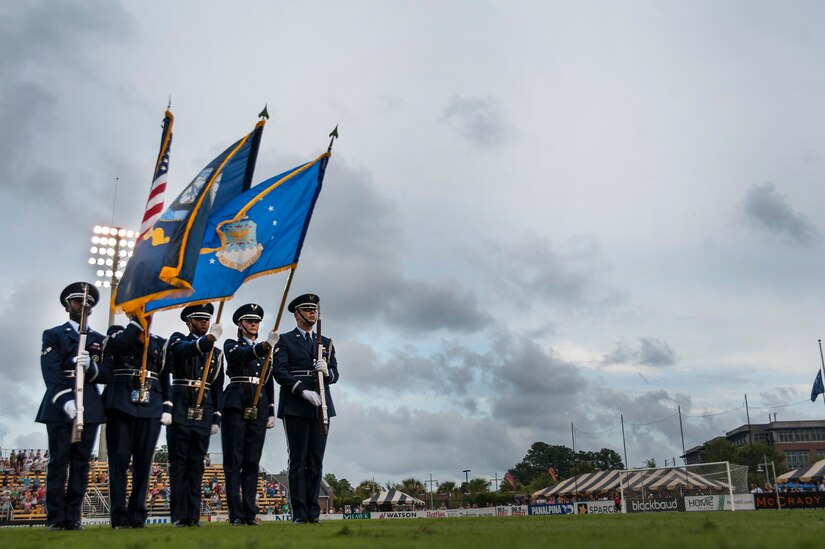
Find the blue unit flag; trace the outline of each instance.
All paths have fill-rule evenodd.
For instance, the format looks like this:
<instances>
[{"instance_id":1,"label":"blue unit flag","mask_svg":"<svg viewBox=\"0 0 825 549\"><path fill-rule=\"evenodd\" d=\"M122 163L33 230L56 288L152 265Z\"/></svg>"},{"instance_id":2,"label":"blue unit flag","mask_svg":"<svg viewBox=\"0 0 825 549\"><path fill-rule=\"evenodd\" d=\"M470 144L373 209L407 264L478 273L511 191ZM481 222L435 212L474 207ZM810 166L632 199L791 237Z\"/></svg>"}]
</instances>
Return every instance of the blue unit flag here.
<instances>
[{"instance_id":1,"label":"blue unit flag","mask_svg":"<svg viewBox=\"0 0 825 549\"><path fill-rule=\"evenodd\" d=\"M825 386L823 383L822 370L819 370L816 377L812 388L811 397L811 401L814 402L817 398L819 394L825 393Z\"/></svg>"},{"instance_id":2,"label":"blue unit flag","mask_svg":"<svg viewBox=\"0 0 825 549\"><path fill-rule=\"evenodd\" d=\"M213 212L208 221L193 282L194 293L189 296L155 300L147 304L146 313L174 308L187 304L229 299L243 283L251 279L289 269L297 264L316 201L320 193L326 167L330 153L325 153L314 160L263 182Z\"/></svg>"},{"instance_id":3,"label":"blue unit flag","mask_svg":"<svg viewBox=\"0 0 825 549\"><path fill-rule=\"evenodd\" d=\"M261 135L265 121L261 120L251 132L228 148L205 167L173 202L137 243L114 297L114 306L128 315L145 316L144 306L149 302L163 297L186 295L192 292L196 267L203 238L209 216L249 189L254 170Z\"/></svg>"}]
</instances>

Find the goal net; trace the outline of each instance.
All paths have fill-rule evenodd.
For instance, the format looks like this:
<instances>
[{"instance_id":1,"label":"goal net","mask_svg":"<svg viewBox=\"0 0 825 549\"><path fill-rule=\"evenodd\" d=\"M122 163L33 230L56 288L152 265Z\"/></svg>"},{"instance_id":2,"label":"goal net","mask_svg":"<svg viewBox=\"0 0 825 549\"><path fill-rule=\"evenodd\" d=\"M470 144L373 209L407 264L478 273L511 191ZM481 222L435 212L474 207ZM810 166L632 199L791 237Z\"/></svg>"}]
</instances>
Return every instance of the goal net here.
<instances>
[{"instance_id":1,"label":"goal net","mask_svg":"<svg viewBox=\"0 0 825 549\"><path fill-rule=\"evenodd\" d=\"M657 468L622 470L619 475L619 484L623 511L628 513L637 512L690 511L754 510L753 497L748 491L747 476L748 467L725 462L719 462Z\"/></svg>"}]
</instances>

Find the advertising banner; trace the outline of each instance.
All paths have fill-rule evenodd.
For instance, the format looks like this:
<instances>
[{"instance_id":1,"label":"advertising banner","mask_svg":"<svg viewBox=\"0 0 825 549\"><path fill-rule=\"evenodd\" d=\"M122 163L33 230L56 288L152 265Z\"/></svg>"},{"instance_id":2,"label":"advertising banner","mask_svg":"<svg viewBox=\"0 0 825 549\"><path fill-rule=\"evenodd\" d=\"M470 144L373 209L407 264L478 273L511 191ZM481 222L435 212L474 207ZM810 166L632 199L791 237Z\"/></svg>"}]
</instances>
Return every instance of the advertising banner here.
<instances>
[{"instance_id":1,"label":"advertising banner","mask_svg":"<svg viewBox=\"0 0 825 549\"><path fill-rule=\"evenodd\" d=\"M551 504L529 505L529 515L560 515L575 514L574 504L570 503L565 503L563 504Z\"/></svg>"},{"instance_id":2,"label":"advertising banner","mask_svg":"<svg viewBox=\"0 0 825 549\"><path fill-rule=\"evenodd\" d=\"M779 492L779 504L782 509L802 509L825 508L825 492ZM762 494L754 494L755 503L757 509L777 509L777 495L774 493L764 493Z\"/></svg>"},{"instance_id":3,"label":"advertising banner","mask_svg":"<svg viewBox=\"0 0 825 549\"><path fill-rule=\"evenodd\" d=\"M371 519L371 512L363 512L361 513L346 513L342 515L343 520L360 519Z\"/></svg>"},{"instance_id":4,"label":"advertising banner","mask_svg":"<svg viewBox=\"0 0 825 549\"><path fill-rule=\"evenodd\" d=\"M635 512L658 512L679 511L678 499L675 497L650 497L643 500L630 500L626 501L626 510L628 513Z\"/></svg>"},{"instance_id":5,"label":"advertising banner","mask_svg":"<svg viewBox=\"0 0 825 549\"><path fill-rule=\"evenodd\" d=\"M604 500L606 501L599 501L577 502L575 504L576 510L576 514L612 514L616 512L614 502Z\"/></svg>"}]
</instances>

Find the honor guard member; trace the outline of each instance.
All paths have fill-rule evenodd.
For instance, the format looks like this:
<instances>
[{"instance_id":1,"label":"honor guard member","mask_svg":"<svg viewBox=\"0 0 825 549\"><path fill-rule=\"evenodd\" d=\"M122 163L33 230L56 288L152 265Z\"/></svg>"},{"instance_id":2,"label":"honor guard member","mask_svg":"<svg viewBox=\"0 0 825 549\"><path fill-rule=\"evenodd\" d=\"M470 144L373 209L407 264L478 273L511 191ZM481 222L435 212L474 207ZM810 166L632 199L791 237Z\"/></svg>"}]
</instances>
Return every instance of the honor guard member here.
<instances>
[{"instance_id":1,"label":"honor guard member","mask_svg":"<svg viewBox=\"0 0 825 549\"><path fill-rule=\"evenodd\" d=\"M329 363L322 357L316 357L318 346L313 329L318 317L319 296L313 294L304 294L294 299L288 306L288 311L294 313L297 328L281 336L274 357L274 377L280 388L279 403L277 417L282 419L287 438L289 463L288 472L290 507L294 523L315 523L319 522L320 508L318 501L322 475L322 465L327 437L321 430L321 399L318 391L316 371L324 372L325 384L332 384L338 381L337 361L334 353L330 348L330 339L322 336L323 345L331 357ZM335 413L330 392L327 388L326 397L329 417L334 417Z\"/></svg>"},{"instance_id":2,"label":"honor guard member","mask_svg":"<svg viewBox=\"0 0 825 549\"><path fill-rule=\"evenodd\" d=\"M224 392L222 427L223 466L226 480L226 492L230 521L234 526L257 525L256 517L257 511L256 498L260 460L265 440L266 430L275 427L274 385L271 368L267 372L258 402L254 402L263 368L271 348L276 345L280 336L276 331L269 332L265 341L256 343L260 324L264 315L263 308L256 304L247 304L240 307L233 315L233 321L238 327L238 340L227 339L223 345L227 364L226 370L230 380Z\"/></svg>"},{"instance_id":3,"label":"honor guard member","mask_svg":"<svg viewBox=\"0 0 825 549\"><path fill-rule=\"evenodd\" d=\"M144 352L145 334L143 327L133 319L125 328L118 326L110 326L104 346L104 362L111 365L113 379L103 392L103 399L107 417L106 441L108 450L110 510L111 526L115 528L143 528L147 517L146 496L149 485L152 461L161 426L160 420L163 410L163 383L168 384L168 376L160 377L163 369L162 353L166 340L156 335L150 334L146 363L145 379L142 386L140 380ZM126 494L127 482L127 471L132 464L132 487L127 504Z\"/></svg>"},{"instance_id":4,"label":"honor guard member","mask_svg":"<svg viewBox=\"0 0 825 549\"><path fill-rule=\"evenodd\" d=\"M175 526L200 526L201 498L201 487L204 471L204 458L209 448L210 434L217 434L221 421L224 376L222 351L214 347L223 332L220 324L209 325L215 308L210 304L198 304L184 308L180 316L190 330L188 335L176 332L170 337L165 349L166 371L163 375L171 375L171 387L164 399L164 413L160 422L167 426L166 432L169 455L169 469L171 494L170 507L171 520ZM197 400L209 351L213 350L202 400L199 407Z\"/></svg>"},{"instance_id":5,"label":"honor guard member","mask_svg":"<svg viewBox=\"0 0 825 549\"><path fill-rule=\"evenodd\" d=\"M47 524L50 530L81 530L81 507L87 486L90 460L99 425L105 422L103 402L95 384L108 382L112 373L101 364L104 335L87 327L85 348L79 351L80 325L83 307L84 287L88 288L88 315L99 300L99 293L93 284L77 282L66 287L60 294L60 302L70 316L66 323L43 332L41 358L41 368L46 387L46 392L35 420L47 426L50 459L47 467L46 494ZM85 372L83 391L84 425L79 442L72 443L73 420L77 417L75 378L77 366L81 366Z\"/></svg>"}]
</instances>

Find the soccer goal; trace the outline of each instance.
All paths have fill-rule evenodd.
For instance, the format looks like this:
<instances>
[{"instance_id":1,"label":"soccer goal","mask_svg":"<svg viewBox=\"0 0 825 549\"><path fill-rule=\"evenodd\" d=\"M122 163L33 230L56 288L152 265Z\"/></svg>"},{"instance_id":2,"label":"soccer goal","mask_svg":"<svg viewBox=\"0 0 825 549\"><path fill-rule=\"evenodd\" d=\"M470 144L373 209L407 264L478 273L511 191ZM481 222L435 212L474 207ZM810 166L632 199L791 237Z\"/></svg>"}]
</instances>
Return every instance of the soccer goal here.
<instances>
[{"instance_id":1,"label":"soccer goal","mask_svg":"<svg viewBox=\"0 0 825 549\"><path fill-rule=\"evenodd\" d=\"M753 496L748 492L747 477L748 467L724 462L717 462L669 467L625 470L620 472L619 481L623 512L629 513L638 512L690 511L754 510Z\"/></svg>"}]
</instances>

